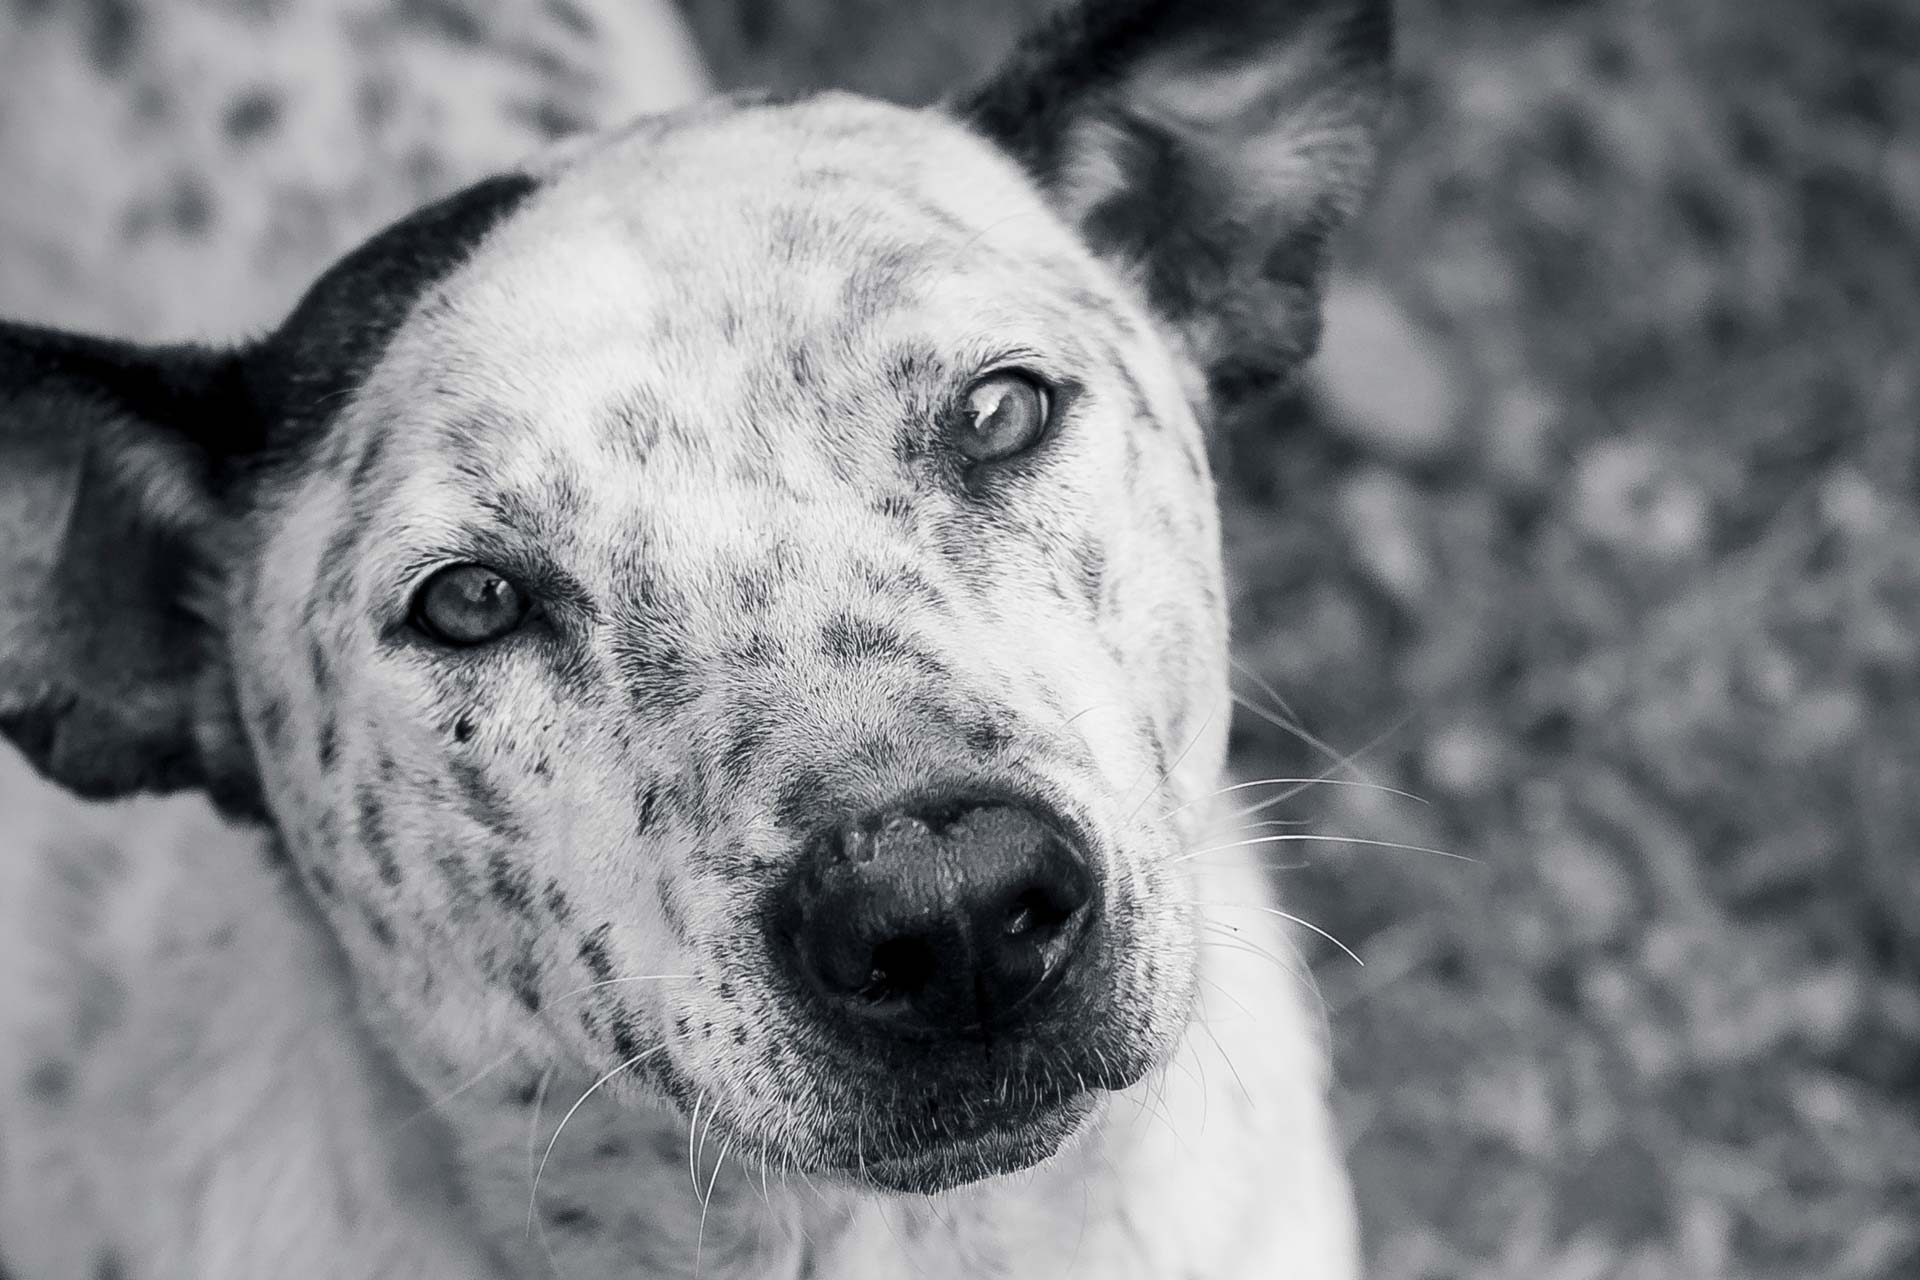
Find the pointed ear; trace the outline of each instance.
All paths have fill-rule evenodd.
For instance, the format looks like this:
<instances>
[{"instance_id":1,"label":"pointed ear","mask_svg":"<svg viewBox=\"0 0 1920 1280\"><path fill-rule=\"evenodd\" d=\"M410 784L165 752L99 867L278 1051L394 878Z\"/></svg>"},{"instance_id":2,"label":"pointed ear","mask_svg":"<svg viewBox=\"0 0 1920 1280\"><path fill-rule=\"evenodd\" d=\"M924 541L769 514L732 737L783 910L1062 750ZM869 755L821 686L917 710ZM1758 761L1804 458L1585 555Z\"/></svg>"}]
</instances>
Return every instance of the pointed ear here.
<instances>
[{"instance_id":1,"label":"pointed ear","mask_svg":"<svg viewBox=\"0 0 1920 1280\"><path fill-rule=\"evenodd\" d=\"M1152 304L1186 344L1217 394L1227 399L1287 378L1318 344L1320 298L1329 238L1362 196L1372 168L1375 131L1386 100L1391 44L1389 0L1088 0L1060 12L1028 38L991 82L957 103L960 114L1019 160L1097 249L1137 277Z\"/></svg>"},{"instance_id":2,"label":"pointed ear","mask_svg":"<svg viewBox=\"0 0 1920 1280\"><path fill-rule=\"evenodd\" d=\"M219 645L199 607L214 566L212 544L226 468L249 443L249 417L238 355L191 348L150 348L0 323L0 731L51 779L88 798L207 785L230 807L242 807L251 778L236 777Z\"/></svg>"}]
</instances>

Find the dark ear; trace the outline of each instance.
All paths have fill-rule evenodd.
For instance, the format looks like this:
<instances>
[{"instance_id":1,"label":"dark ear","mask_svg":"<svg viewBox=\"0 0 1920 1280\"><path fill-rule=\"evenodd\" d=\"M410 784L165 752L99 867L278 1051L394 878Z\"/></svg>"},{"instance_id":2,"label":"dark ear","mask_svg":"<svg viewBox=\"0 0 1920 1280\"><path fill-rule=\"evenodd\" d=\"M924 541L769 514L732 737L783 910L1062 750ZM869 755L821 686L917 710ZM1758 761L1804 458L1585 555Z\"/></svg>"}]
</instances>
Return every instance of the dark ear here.
<instances>
[{"instance_id":1,"label":"dark ear","mask_svg":"<svg viewBox=\"0 0 1920 1280\"><path fill-rule=\"evenodd\" d=\"M1371 172L1376 128L1386 97L1391 47L1391 5L1385 0L1087 0L1058 13L1028 39L991 82L957 104L961 114L1021 161L1097 249L1137 274L1150 300L1188 346L1216 393L1229 398L1287 377L1317 346L1320 296L1329 237L1357 203Z\"/></svg>"},{"instance_id":2,"label":"dark ear","mask_svg":"<svg viewBox=\"0 0 1920 1280\"><path fill-rule=\"evenodd\" d=\"M92 798L205 785L231 807L243 807L251 779L234 776L225 683L208 623L195 607L208 575L224 468L252 445L237 356L191 348L147 348L0 323L0 729L46 776Z\"/></svg>"}]
</instances>

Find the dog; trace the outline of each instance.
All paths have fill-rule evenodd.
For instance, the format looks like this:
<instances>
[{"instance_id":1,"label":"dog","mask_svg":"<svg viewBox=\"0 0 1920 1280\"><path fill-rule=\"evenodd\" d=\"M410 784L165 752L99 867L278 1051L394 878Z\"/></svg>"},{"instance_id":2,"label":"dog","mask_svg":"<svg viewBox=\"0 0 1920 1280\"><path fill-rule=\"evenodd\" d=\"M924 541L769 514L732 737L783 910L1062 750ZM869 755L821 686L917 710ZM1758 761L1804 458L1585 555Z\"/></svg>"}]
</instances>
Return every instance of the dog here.
<instances>
[{"instance_id":1,"label":"dog","mask_svg":"<svg viewBox=\"0 0 1920 1280\"><path fill-rule=\"evenodd\" d=\"M18 770L3 785L17 823L0 864L0 1258L11 1277L945 1276L1352 1277L1353 1210L1325 1100L1325 1065L1265 877L1220 799L1228 717L1227 622L1207 431L1313 353L1330 240L1367 184L1391 58L1389 6L1364 0L1111 0L1051 15L984 81L920 110L839 94L714 96L552 144L427 203L338 258L270 331L243 341L144 343L19 321L0 326L0 725L36 773L94 807L48 810ZM478 43L460 7L403 3L431 47ZM153 216L205 233L219 205L184 196ZM582 36L603 20L566 3L547 20ZM412 166L421 188L445 182L445 163Z\"/></svg>"}]
</instances>

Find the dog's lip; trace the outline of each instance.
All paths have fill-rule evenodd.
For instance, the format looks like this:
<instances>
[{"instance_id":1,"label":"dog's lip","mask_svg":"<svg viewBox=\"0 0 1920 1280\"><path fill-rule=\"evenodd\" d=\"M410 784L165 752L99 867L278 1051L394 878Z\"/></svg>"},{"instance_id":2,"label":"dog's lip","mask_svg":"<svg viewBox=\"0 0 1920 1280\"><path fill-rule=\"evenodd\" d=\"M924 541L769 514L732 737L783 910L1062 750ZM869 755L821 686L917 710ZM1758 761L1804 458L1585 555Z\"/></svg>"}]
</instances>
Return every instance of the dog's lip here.
<instances>
[{"instance_id":1,"label":"dog's lip","mask_svg":"<svg viewBox=\"0 0 1920 1280\"><path fill-rule=\"evenodd\" d=\"M1095 1110L1097 1090L1076 1091L971 1124L964 1131L936 1133L907 1152L897 1151L859 1158L836 1165L834 1171L886 1189L905 1192L926 1193L1029 1168L1052 1156Z\"/></svg>"}]
</instances>

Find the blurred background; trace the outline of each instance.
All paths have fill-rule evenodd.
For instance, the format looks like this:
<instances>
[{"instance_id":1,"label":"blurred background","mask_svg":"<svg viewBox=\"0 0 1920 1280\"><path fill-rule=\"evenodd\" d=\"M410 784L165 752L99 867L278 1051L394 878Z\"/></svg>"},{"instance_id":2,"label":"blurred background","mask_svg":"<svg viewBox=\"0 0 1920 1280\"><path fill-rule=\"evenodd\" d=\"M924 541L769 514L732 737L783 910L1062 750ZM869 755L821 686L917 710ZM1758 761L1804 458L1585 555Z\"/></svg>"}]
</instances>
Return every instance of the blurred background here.
<instances>
[{"instance_id":1,"label":"blurred background","mask_svg":"<svg viewBox=\"0 0 1920 1280\"><path fill-rule=\"evenodd\" d=\"M1355 845L1275 858L1291 905L1359 951L1364 969L1325 945L1314 966L1332 1021L1340 1105L1377 1278L1920 1277L1920 6L1909 0L1402 0L1400 92L1380 188L1346 250L1318 375L1298 396L1250 412L1223 441L1240 661L1281 691L1311 731L1423 805L1356 788L1318 788L1289 808L1313 830L1457 850L1477 864ZM686 11L722 85L844 85L918 102L992 62L1037 7L1028 0L687 0ZM1243 769L1289 776L1328 768L1324 754L1249 716L1236 737Z\"/></svg>"}]
</instances>

